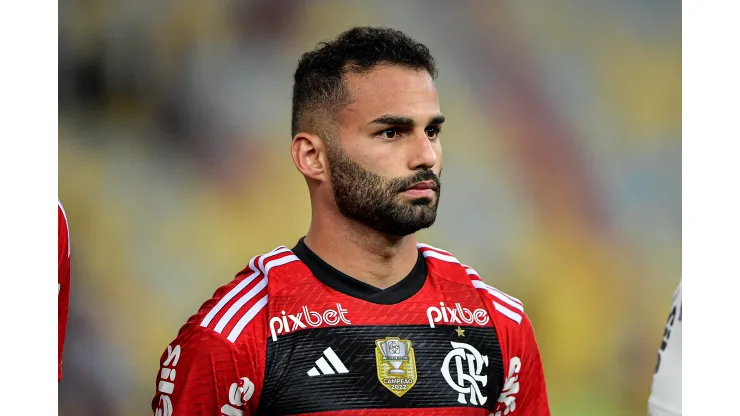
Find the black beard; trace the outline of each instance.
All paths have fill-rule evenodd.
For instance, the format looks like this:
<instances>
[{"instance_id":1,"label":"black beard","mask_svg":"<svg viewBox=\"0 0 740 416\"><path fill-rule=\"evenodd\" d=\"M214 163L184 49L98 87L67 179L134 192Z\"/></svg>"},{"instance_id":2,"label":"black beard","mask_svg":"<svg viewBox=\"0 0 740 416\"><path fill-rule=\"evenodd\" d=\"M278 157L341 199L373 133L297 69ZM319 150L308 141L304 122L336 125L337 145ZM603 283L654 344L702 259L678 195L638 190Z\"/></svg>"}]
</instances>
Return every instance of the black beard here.
<instances>
[{"instance_id":1,"label":"black beard","mask_svg":"<svg viewBox=\"0 0 740 416\"><path fill-rule=\"evenodd\" d=\"M379 232L392 236L403 237L429 227L435 222L441 189L439 177L432 170L422 170L406 178L387 179L363 168L348 157L335 143L328 147L329 166L334 197L340 213ZM433 200L427 197L417 198L411 201L401 200L399 193L419 182L429 180L434 181L436 185L436 198Z\"/></svg>"}]
</instances>

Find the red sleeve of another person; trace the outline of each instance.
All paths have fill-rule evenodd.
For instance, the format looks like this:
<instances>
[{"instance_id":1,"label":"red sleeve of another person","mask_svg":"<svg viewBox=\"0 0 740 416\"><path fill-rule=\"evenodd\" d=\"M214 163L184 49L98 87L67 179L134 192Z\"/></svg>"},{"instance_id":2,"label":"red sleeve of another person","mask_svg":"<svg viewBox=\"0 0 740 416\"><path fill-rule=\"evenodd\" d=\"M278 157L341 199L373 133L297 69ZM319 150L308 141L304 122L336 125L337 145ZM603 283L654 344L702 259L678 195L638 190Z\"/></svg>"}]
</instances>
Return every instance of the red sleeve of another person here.
<instances>
[{"instance_id":1,"label":"red sleeve of another person","mask_svg":"<svg viewBox=\"0 0 740 416\"><path fill-rule=\"evenodd\" d=\"M188 415L217 416L248 416L254 414L261 386L252 367L242 352L223 337L207 328L196 326L186 326L162 355L155 385L156 391L151 405L155 416Z\"/></svg>"},{"instance_id":2,"label":"red sleeve of another person","mask_svg":"<svg viewBox=\"0 0 740 416\"><path fill-rule=\"evenodd\" d=\"M494 416L506 416L510 414L514 416L550 416L543 366L539 350L536 340L532 323L526 315L522 314L521 323L511 338L505 356L505 383L496 405Z\"/></svg>"},{"instance_id":3,"label":"red sleeve of another person","mask_svg":"<svg viewBox=\"0 0 740 416\"><path fill-rule=\"evenodd\" d=\"M62 380L62 362L68 316L68 311L70 292L70 245L68 225L66 215L60 202L58 205L58 380Z\"/></svg>"}]
</instances>

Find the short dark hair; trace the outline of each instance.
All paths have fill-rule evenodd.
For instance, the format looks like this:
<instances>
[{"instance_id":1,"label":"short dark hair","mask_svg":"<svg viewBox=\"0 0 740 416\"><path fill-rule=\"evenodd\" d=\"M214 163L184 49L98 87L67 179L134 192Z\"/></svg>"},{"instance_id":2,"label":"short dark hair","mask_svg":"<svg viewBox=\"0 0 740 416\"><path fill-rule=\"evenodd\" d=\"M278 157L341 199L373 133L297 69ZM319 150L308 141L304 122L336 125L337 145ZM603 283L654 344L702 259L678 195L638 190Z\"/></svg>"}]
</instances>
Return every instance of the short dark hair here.
<instances>
[{"instance_id":1,"label":"short dark hair","mask_svg":"<svg viewBox=\"0 0 740 416\"><path fill-rule=\"evenodd\" d=\"M343 85L343 76L347 73L360 73L369 71L379 65L396 65L416 70L425 70L435 79L437 75L436 63L428 47L398 30L386 27L354 27L342 33L333 40L319 43L317 48L302 55L295 72L292 100L292 116L291 125L293 138L300 130L301 122L305 116L318 111L336 112L349 103L349 96Z\"/></svg>"}]
</instances>

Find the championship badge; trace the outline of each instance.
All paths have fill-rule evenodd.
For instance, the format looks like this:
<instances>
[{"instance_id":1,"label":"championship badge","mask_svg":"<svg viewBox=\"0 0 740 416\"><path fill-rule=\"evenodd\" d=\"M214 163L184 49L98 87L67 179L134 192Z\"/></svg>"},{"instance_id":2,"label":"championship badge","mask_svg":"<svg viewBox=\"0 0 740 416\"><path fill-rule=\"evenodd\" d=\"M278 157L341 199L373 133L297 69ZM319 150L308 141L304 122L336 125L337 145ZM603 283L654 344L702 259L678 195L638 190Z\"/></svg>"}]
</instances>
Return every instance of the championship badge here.
<instances>
[{"instance_id":1,"label":"championship badge","mask_svg":"<svg viewBox=\"0 0 740 416\"><path fill-rule=\"evenodd\" d=\"M402 340L397 337L386 337L386 339L375 340L376 347L375 352L378 378L382 385L399 397L403 395L414 386L417 380L417 375L414 351L410 340Z\"/></svg>"}]
</instances>

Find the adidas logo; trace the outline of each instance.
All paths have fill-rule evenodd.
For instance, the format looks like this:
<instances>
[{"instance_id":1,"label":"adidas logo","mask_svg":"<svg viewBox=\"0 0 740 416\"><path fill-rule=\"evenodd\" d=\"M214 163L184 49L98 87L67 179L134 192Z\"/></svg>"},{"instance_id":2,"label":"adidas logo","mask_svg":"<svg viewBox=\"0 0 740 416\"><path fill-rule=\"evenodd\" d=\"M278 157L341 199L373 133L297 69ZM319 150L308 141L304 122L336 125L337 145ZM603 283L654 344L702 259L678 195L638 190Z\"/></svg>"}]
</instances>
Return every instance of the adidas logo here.
<instances>
[{"instance_id":1,"label":"adidas logo","mask_svg":"<svg viewBox=\"0 0 740 416\"><path fill-rule=\"evenodd\" d=\"M307 372L308 376L312 377L324 375L338 374L344 374L349 372L342 362L330 346L329 348L323 351L323 356L315 362L315 367L313 367Z\"/></svg>"}]
</instances>

